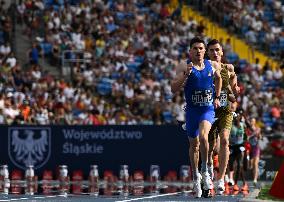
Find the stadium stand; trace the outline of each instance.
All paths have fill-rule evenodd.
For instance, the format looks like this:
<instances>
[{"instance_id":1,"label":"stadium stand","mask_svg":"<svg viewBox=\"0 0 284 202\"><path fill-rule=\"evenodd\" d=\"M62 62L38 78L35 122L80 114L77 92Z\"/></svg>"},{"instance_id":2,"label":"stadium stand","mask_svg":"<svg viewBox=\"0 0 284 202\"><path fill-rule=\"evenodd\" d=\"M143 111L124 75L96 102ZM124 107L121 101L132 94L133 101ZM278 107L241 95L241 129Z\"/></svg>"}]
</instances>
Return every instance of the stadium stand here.
<instances>
[{"instance_id":1,"label":"stadium stand","mask_svg":"<svg viewBox=\"0 0 284 202\"><path fill-rule=\"evenodd\" d=\"M172 95L170 91L170 81L175 73L175 65L181 60L187 58L188 41L196 35L202 35L206 41L210 38L205 35L206 25L189 18L186 22L182 17L183 9L176 0L169 3L161 3L157 1L104 1L96 0L92 5L90 1L48 1L35 0L37 1L23 1L17 7L17 26L25 26L24 36L30 38L34 49L30 54L26 64L20 64L10 46L11 20L4 10L1 14L0 41L1 68L0 124L84 124L93 125L116 124L156 124L175 124L177 119L182 121L184 112L180 109L184 103L182 94ZM283 65L272 69L269 63L261 64L258 59L251 63L238 55L234 50L232 42L228 40L222 43L226 52L227 60L235 65L241 88L241 95L238 99L240 108L247 117L258 117L258 125L269 135L283 133L284 128L283 77ZM38 57L42 57L61 72L64 58L70 70L66 78L53 76L42 68L37 62ZM214 5L208 1L206 5L211 6L209 14L221 19L225 24L232 21L231 16L221 16L214 13ZM262 18L275 20L275 16L271 16L271 12L267 12L267 1L264 1ZM232 13L236 12L234 2L227 2L228 8ZM278 46L283 46L283 40L279 36L275 53L279 55ZM273 13L278 14L279 5L272 4ZM246 35L252 29L248 27L238 31L242 32ZM265 44L267 33L259 32ZM241 3L243 12L248 6ZM278 21L274 25L277 30Z\"/></svg>"},{"instance_id":2,"label":"stadium stand","mask_svg":"<svg viewBox=\"0 0 284 202\"><path fill-rule=\"evenodd\" d=\"M242 0L231 2L227 0L208 1L197 0L193 1L189 1L189 4L193 4L196 5L196 8L204 12L208 15L213 19L223 26L228 28L231 33L237 34L246 40L250 45L255 46L262 50L270 54L270 56L277 58L278 60L282 60L284 52L282 47L281 41L283 41L283 14L284 8L283 1L277 0L273 1L269 0L251 1L242 1Z\"/></svg>"},{"instance_id":3,"label":"stadium stand","mask_svg":"<svg viewBox=\"0 0 284 202\"><path fill-rule=\"evenodd\" d=\"M126 4L112 1L97 1L92 5L87 1L70 1L68 5L61 1L37 1L32 6L29 1L24 1L18 7L18 18L23 18L27 30L26 35L30 37L30 31L34 32L32 36L38 53L30 54L35 57L43 55L56 65L62 64L62 52L68 50L80 50L90 54L82 54L76 55L72 51L64 57L68 59L80 59L85 63L76 61L69 64L72 68L72 82L67 82L41 71L40 66L31 62L29 72L22 72L20 64L9 63L15 65L2 74L3 78L10 77L9 81L4 79L3 92L3 106L11 106L12 117L5 109L2 116L9 116L8 122L12 123L18 118L23 122L18 108L24 101L28 102L31 109L24 123L32 124L43 123L57 123L59 114L61 114L60 123L66 123L70 124L81 123L84 118L94 119L94 111L98 111L103 123L111 123L116 124L118 113L123 124L139 124L144 118L151 119L150 123L156 124L173 123L180 112L180 103L176 102L167 104L171 97L169 81L174 73L174 65L181 59L186 57L184 53L188 47L187 43L189 39L198 34L202 34L202 26L193 20L182 21L177 3L165 4L147 1ZM264 126L270 127L283 121L283 114L277 118L272 118L271 109L283 109L283 103L279 102L283 91L280 87L283 76L281 69L273 70L268 66L262 67L258 64L250 64L232 51L226 54L228 61L235 64L243 87L243 98L239 100L244 111L258 117L263 117ZM33 15L44 19L44 31L39 31L38 23L31 23L27 20ZM268 99L272 96L278 105L274 107L274 102L264 107L253 98ZM1 51L8 50L3 43ZM255 86L259 86L254 92L250 93ZM130 107L123 109L126 102ZM44 92L48 85L51 90ZM167 103L159 106L157 102ZM251 100L248 105L244 100ZM8 41L3 36L2 41ZM265 85L258 85L261 81ZM156 114L149 114L152 110ZM183 95L174 95L180 97Z\"/></svg>"}]
</instances>

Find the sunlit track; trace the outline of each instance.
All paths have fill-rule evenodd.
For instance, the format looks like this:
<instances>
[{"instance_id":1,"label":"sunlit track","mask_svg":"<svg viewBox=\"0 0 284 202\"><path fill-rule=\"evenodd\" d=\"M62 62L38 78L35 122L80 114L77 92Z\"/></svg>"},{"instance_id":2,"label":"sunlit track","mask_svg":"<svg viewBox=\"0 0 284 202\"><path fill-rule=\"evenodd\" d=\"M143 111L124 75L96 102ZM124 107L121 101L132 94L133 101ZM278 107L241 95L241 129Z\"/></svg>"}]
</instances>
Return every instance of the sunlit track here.
<instances>
[{"instance_id":1,"label":"sunlit track","mask_svg":"<svg viewBox=\"0 0 284 202\"><path fill-rule=\"evenodd\" d=\"M193 195L192 190L184 191L178 191L170 193L164 193L164 189L161 189L161 193L144 193L140 195L135 196L132 194L127 195L129 196L124 196L117 193L112 193L114 194L108 196L99 194L101 195L95 196L89 194L91 193L73 194L58 194L54 193L53 195L36 195L32 196L22 195L9 195L5 197L0 195L0 201L31 201L36 202L45 201L43 202L50 201L64 201L75 202L80 201L84 202L93 201L100 201L111 202L115 201L119 202L142 201L202 201L228 201L232 202L239 201L247 196L248 193L245 193L240 191L236 192L231 187L228 192L224 195L220 196L221 195L215 195L211 198L194 198ZM252 182L248 182L249 186L249 192L251 192L255 189ZM271 182L261 182L259 186L263 186L265 184L271 184Z\"/></svg>"}]
</instances>

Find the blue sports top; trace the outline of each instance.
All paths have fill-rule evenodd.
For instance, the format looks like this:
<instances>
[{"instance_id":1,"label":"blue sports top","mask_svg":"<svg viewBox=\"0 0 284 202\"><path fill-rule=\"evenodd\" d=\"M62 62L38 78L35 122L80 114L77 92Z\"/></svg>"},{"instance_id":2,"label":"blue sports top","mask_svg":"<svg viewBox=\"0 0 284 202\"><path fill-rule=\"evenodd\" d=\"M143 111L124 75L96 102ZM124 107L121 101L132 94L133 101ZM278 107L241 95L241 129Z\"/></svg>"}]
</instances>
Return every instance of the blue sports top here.
<instances>
[{"instance_id":1,"label":"blue sports top","mask_svg":"<svg viewBox=\"0 0 284 202\"><path fill-rule=\"evenodd\" d=\"M185 97L188 109L189 108L194 108L198 107L198 108L202 107L202 108L206 107L213 108L213 95L214 91L213 76L213 69L211 63L207 60L205 58L204 63L205 66L203 70L197 70L194 66L191 73L188 77L186 83L184 87ZM187 63L191 62L188 59Z\"/></svg>"}]
</instances>

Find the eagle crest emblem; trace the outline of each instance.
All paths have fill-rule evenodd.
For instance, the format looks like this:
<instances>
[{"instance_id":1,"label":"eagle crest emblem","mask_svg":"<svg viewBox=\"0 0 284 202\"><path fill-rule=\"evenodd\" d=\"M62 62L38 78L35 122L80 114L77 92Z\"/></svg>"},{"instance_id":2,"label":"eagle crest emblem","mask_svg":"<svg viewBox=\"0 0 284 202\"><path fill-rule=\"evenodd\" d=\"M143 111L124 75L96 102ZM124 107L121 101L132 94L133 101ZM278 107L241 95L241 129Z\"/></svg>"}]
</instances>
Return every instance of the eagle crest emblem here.
<instances>
[{"instance_id":1,"label":"eagle crest emblem","mask_svg":"<svg viewBox=\"0 0 284 202\"><path fill-rule=\"evenodd\" d=\"M51 135L50 128L45 128L41 127L37 128L23 127L10 127L8 131L8 150L9 156L12 162L19 168L26 169L28 165L33 165L35 169L42 167L50 158L51 146Z\"/></svg>"}]
</instances>

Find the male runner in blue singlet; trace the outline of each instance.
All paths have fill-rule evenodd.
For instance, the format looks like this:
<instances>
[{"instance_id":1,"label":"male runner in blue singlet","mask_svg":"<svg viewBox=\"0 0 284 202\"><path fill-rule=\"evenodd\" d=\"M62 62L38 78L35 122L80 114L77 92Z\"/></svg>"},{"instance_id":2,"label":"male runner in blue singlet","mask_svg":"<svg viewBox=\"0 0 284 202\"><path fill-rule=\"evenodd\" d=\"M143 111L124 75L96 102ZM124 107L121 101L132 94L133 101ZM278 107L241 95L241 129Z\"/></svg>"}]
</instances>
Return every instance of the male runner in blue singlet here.
<instances>
[{"instance_id":1,"label":"male runner in blue singlet","mask_svg":"<svg viewBox=\"0 0 284 202\"><path fill-rule=\"evenodd\" d=\"M208 190L212 188L212 185L207 166L208 156L208 134L215 117L214 108L220 107L220 95L222 82L219 70L221 69L219 64L213 61L207 60L204 59L205 51L205 43L201 38L195 37L190 42L190 53L191 62L183 61L177 66L176 72L176 76L171 84L171 89L173 93L175 93L183 89L185 94L186 104L186 130L190 144L189 153L192 170L194 185L195 196L199 198L202 194L201 185L201 177L203 184L203 189ZM199 152L199 146L200 148L201 158L202 162L201 167L201 175L198 170ZM213 76L215 83L215 88L213 84ZM216 94L214 96L214 89Z\"/></svg>"}]
</instances>

